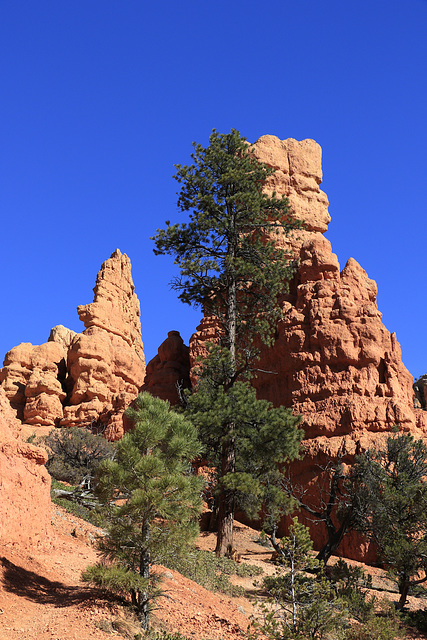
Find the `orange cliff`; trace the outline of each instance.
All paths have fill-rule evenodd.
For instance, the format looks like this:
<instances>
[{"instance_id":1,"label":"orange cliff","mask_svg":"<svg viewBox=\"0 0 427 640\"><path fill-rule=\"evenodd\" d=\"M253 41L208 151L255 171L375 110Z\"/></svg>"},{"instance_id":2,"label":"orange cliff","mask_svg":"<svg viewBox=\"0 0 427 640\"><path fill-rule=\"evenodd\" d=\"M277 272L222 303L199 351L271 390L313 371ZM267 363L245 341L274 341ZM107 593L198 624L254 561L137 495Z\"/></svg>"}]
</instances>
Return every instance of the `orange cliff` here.
<instances>
[{"instance_id":1,"label":"orange cliff","mask_svg":"<svg viewBox=\"0 0 427 640\"><path fill-rule=\"evenodd\" d=\"M17 416L24 424L32 427L79 426L89 427L92 423L105 428L107 436L112 439L119 439L123 435L122 414L136 396L145 376L145 363L141 336L140 307L131 276L131 264L128 257L117 249L103 264L97 276L93 303L78 307L78 313L85 326L83 333L76 333L60 325L52 330L48 342L39 346L23 343L13 348L6 354L3 367L0 371L0 385L4 390Z\"/></svg>"},{"instance_id":2,"label":"orange cliff","mask_svg":"<svg viewBox=\"0 0 427 640\"><path fill-rule=\"evenodd\" d=\"M15 416L4 392L0 388L0 545L6 547L18 545L20 549L35 548L46 545L51 538L50 477L44 465L47 459L47 453L42 449L23 441L20 436L21 424Z\"/></svg>"},{"instance_id":3,"label":"orange cliff","mask_svg":"<svg viewBox=\"0 0 427 640\"><path fill-rule=\"evenodd\" d=\"M328 240L324 236L329 224L328 199L319 187L322 177L320 146L313 140L280 140L274 136L262 136L251 148L255 157L277 170L266 183L266 191L287 196L295 214L304 224L304 228L277 239L288 255L298 258L299 265L288 294L282 299L283 319L278 325L273 346L261 348L260 370L275 373L259 373L253 382L259 398L267 399L276 406L283 405L302 415L305 458L291 465L291 472L298 484L306 486L314 496L322 479L320 469L330 459L351 463L356 453L378 445L381 439L395 424L419 437L427 437L427 413L414 407L413 378L402 363L400 347L395 334L389 332L383 324L376 303L377 285L354 259L350 258L342 271ZM215 339L215 318L205 317L190 341L190 359L194 367L196 357L205 353L205 341ZM367 548L350 537L339 550L348 557L366 559ZM307 521L317 549L324 543L325 533L319 526Z\"/></svg>"}]
</instances>

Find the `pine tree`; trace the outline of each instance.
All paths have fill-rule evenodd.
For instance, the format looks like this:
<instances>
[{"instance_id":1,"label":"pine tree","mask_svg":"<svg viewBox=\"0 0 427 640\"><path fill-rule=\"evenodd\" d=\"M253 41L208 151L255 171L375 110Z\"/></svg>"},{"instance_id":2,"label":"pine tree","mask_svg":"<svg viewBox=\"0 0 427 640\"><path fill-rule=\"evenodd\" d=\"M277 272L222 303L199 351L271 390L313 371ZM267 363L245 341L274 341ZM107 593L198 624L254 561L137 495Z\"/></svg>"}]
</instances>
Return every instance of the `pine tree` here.
<instances>
[{"instance_id":1,"label":"pine tree","mask_svg":"<svg viewBox=\"0 0 427 640\"><path fill-rule=\"evenodd\" d=\"M106 460L101 465L96 494L105 507L108 524L106 535L99 540L99 548L104 559L102 563L88 568L82 577L86 581L117 593L129 593L143 629L148 629L150 603L158 594L157 587L158 577L150 569L153 564L163 562L171 555L183 553L198 532L198 518L201 507L201 496L203 480L191 473L191 461L198 455L200 448L195 428L184 416L171 411L168 403L143 392L137 397L136 408L127 409L127 415L135 424L134 430L127 433L117 444L117 452L114 460Z\"/></svg>"},{"instance_id":2,"label":"pine tree","mask_svg":"<svg viewBox=\"0 0 427 640\"><path fill-rule=\"evenodd\" d=\"M207 149L194 142L193 164L188 166L177 165L176 180L181 184L178 205L182 212L189 213L189 223L166 224L166 229L157 231L155 253L173 255L181 273L172 283L182 301L204 309L205 315L214 315L217 321L216 344L228 353L224 357L226 375L221 383L226 394L241 376L256 367L257 345L260 341L269 344L281 314L279 298L286 290L287 284L293 273L293 264L275 242L278 233L287 234L297 226L285 197L268 196L263 189L267 179L275 170L255 160L251 153L250 146L237 130L232 129L229 134L218 134L214 129ZM234 506L233 492L223 485L221 489L217 553L222 556L232 543L232 533ZM221 477L235 472L237 438L235 425L232 421L228 426L228 436L221 439Z\"/></svg>"},{"instance_id":3,"label":"pine tree","mask_svg":"<svg viewBox=\"0 0 427 640\"><path fill-rule=\"evenodd\" d=\"M252 518L259 517L262 505L272 520L277 520L291 503L282 489L282 474L279 466L298 456L302 432L298 428L301 416L294 416L291 410L283 407L274 408L270 402L257 399L255 390L248 382L238 380L227 390L222 382L227 375L225 366L230 357L220 349L214 348L208 358L204 361L196 391L188 397L187 414L198 429L199 437L205 448L205 456L215 471L215 492L218 504L218 520L226 512L233 516L224 520L229 527L219 531L216 551L219 556L230 552L233 544L233 518L236 507ZM234 453L233 465L224 464L224 453L232 449Z\"/></svg>"},{"instance_id":4,"label":"pine tree","mask_svg":"<svg viewBox=\"0 0 427 640\"><path fill-rule=\"evenodd\" d=\"M294 518L288 536L275 543L275 548L278 554L278 565L287 569L286 573L280 567L275 575L264 578L263 585L270 597L270 604L274 603L274 607L261 607L264 613L264 623L257 622L255 626L259 628L266 637L272 640L280 640L302 638L323 639L328 632L342 625L345 615L343 603L334 592L333 586L322 573L322 564L311 556L313 546L308 529ZM317 573L315 577L307 574L308 571Z\"/></svg>"},{"instance_id":5,"label":"pine tree","mask_svg":"<svg viewBox=\"0 0 427 640\"><path fill-rule=\"evenodd\" d=\"M352 470L351 480L352 484L353 506L357 516L359 530L376 543L380 557L393 575L397 579L400 597L397 607L403 609L410 588L427 580L427 446L420 440L415 440L411 434L395 434L387 438L385 445L377 451L371 450L359 457Z\"/></svg>"}]
</instances>

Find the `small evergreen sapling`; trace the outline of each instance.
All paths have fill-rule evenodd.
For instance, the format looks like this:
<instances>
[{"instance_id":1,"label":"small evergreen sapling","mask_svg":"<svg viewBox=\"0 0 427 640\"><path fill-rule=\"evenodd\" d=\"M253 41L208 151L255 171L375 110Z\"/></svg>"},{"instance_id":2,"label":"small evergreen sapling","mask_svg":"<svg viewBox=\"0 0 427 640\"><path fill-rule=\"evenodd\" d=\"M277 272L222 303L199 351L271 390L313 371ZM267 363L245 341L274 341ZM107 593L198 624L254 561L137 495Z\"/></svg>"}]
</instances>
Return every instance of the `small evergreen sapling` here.
<instances>
[{"instance_id":1,"label":"small evergreen sapling","mask_svg":"<svg viewBox=\"0 0 427 640\"><path fill-rule=\"evenodd\" d=\"M107 527L106 535L98 541L104 561L96 566L89 567L83 575L85 581L121 594L129 594L143 629L149 629L150 602L159 594L157 587L159 576L152 573L152 564L164 562L168 556L185 553L198 531L198 517L200 513L203 479L191 473L191 461L199 455L200 447L194 426L185 417L170 410L169 403L154 397L147 393L138 395L136 409L128 409L127 414L134 424L134 430L127 433L117 444L117 453L114 460L106 460L101 466L96 492L106 511Z\"/></svg>"},{"instance_id":2,"label":"small evergreen sapling","mask_svg":"<svg viewBox=\"0 0 427 640\"><path fill-rule=\"evenodd\" d=\"M264 614L264 620L255 624L268 639L275 640L309 638L321 640L329 632L344 622L346 613L344 604L341 599L337 598L333 587L323 574L321 564L311 556L313 544L307 527L299 523L296 517L289 529L289 536L282 538L280 542L275 544L278 555L279 568L276 575L264 578L263 585L270 597L270 605L261 607ZM308 572L316 572L315 577Z\"/></svg>"},{"instance_id":3,"label":"small evergreen sapling","mask_svg":"<svg viewBox=\"0 0 427 640\"><path fill-rule=\"evenodd\" d=\"M357 513L359 530L376 543L381 558L397 581L400 595L397 607L402 610L406 602L407 596L411 588L427 581L427 446L420 440L415 440L411 434L396 433L386 439L385 446L376 451L371 450L359 457L352 470L353 494L357 500L353 506Z\"/></svg>"}]
</instances>

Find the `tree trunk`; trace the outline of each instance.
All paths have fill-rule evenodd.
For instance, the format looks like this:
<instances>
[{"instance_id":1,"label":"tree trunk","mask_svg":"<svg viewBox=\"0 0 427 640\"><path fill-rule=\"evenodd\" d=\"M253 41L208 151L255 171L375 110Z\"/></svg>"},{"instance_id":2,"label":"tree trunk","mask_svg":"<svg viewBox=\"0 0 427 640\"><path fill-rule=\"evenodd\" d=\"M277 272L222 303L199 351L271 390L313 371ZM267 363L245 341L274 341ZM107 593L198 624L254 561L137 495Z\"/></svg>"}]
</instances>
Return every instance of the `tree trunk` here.
<instances>
[{"instance_id":1,"label":"tree trunk","mask_svg":"<svg viewBox=\"0 0 427 640\"><path fill-rule=\"evenodd\" d=\"M144 630L149 630L149 587L148 583L149 577L150 559L148 545L150 534L148 522L144 522L142 529L142 539L146 549L140 554L140 576L147 579L147 588L143 591L138 591L138 617Z\"/></svg>"},{"instance_id":2,"label":"tree trunk","mask_svg":"<svg viewBox=\"0 0 427 640\"><path fill-rule=\"evenodd\" d=\"M226 555L233 547L234 502L234 491L221 487L219 498L218 527L217 542L215 552L218 557ZM221 469L221 477L223 477L228 473L234 472L235 468L235 442L233 437L228 442L224 443L222 450ZM234 426L230 425L230 430Z\"/></svg>"},{"instance_id":3,"label":"tree trunk","mask_svg":"<svg viewBox=\"0 0 427 640\"><path fill-rule=\"evenodd\" d=\"M407 575L403 575L399 580L398 589L399 587L400 598L398 603L395 607L399 610L403 609L407 600L407 596L409 591L410 582L406 576Z\"/></svg>"},{"instance_id":4,"label":"tree trunk","mask_svg":"<svg viewBox=\"0 0 427 640\"><path fill-rule=\"evenodd\" d=\"M237 295L236 280L234 272L235 246L236 239L234 235L228 246L227 255L229 262L227 278L228 279L227 290L226 334L227 346L230 354L231 376L225 387L227 392L235 382L236 360L236 328L237 306ZM215 552L217 556L221 557L231 552L233 545L234 501L234 491L221 486L219 495L218 526L217 542ZM234 432L236 426L232 423L227 426L228 436L222 447L221 458L221 479L227 474L235 472L236 450ZM233 212L229 211L233 231L235 222Z\"/></svg>"},{"instance_id":5,"label":"tree trunk","mask_svg":"<svg viewBox=\"0 0 427 640\"><path fill-rule=\"evenodd\" d=\"M338 547L347 531L348 531L351 514L350 515L350 511L344 518L342 523L338 530L333 526L332 521L328 527L327 525L328 535L328 539L326 543L322 549L321 549L316 558L319 562L323 562L325 566L329 559Z\"/></svg>"}]
</instances>

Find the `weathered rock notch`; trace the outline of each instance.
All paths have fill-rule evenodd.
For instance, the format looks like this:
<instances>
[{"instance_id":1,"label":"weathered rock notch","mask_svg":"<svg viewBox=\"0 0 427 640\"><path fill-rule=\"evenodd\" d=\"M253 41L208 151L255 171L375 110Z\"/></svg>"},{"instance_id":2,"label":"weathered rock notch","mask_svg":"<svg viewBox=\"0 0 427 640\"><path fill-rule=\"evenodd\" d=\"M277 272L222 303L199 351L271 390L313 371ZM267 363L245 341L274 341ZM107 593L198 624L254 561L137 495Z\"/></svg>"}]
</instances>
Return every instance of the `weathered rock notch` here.
<instances>
[{"instance_id":1,"label":"weathered rock notch","mask_svg":"<svg viewBox=\"0 0 427 640\"><path fill-rule=\"evenodd\" d=\"M140 309L131 274L131 264L129 258L117 249L103 264L97 276L93 303L79 306L77 311L86 328L82 333L76 333L60 325L52 329L47 343L37 346L23 342L6 354L3 367L0 371L0 383L17 415L23 423L33 426L89 426L94 423L104 426L110 439L119 439L123 433L122 418L123 412L135 397L144 380L145 364L141 334Z\"/></svg>"}]
</instances>

